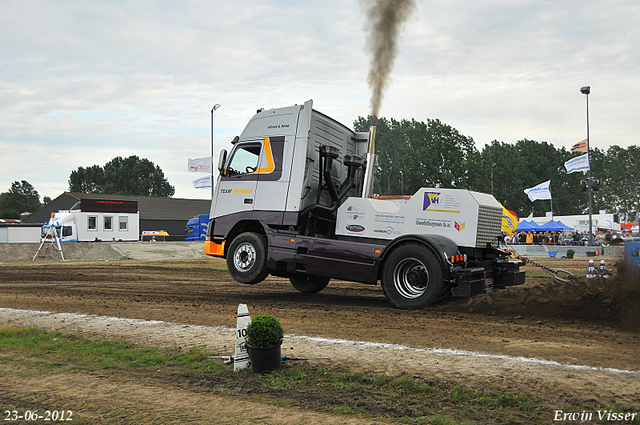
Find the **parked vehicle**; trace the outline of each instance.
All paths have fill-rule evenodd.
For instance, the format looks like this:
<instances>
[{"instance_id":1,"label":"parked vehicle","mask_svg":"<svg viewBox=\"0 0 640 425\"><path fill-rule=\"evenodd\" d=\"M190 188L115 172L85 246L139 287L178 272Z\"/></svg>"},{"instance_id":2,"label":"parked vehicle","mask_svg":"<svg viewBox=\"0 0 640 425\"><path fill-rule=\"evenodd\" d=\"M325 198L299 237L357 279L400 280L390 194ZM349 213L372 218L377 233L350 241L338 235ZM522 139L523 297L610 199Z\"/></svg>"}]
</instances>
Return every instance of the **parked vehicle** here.
<instances>
[{"instance_id":1,"label":"parked vehicle","mask_svg":"<svg viewBox=\"0 0 640 425\"><path fill-rule=\"evenodd\" d=\"M41 228L41 239L51 239L54 228L57 233L60 242L121 241L139 241L139 214L137 208L137 201L102 200L94 199L82 199L79 203L79 209L62 210L52 214L50 221Z\"/></svg>"},{"instance_id":2,"label":"parked vehicle","mask_svg":"<svg viewBox=\"0 0 640 425\"><path fill-rule=\"evenodd\" d=\"M210 217L209 214L201 214L189 220L186 226L185 231L185 240L188 241L199 241L197 240L205 241L209 224Z\"/></svg>"}]
</instances>

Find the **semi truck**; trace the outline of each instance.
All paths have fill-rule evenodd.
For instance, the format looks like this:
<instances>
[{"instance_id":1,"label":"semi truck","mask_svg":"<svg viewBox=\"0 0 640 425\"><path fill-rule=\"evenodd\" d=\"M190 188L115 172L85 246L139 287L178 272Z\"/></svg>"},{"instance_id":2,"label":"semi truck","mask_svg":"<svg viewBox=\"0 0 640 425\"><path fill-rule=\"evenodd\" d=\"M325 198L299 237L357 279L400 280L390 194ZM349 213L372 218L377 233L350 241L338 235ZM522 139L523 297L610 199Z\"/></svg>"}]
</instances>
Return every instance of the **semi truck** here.
<instances>
[{"instance_id":1,"label":"semi truck","mask_svg":"<svg viewBox=\"0 0 640 425\"><path fill-rule=\"evenodd\" d=\"M210 216L209 214L201 214L194 217L188 221L185 230L185 241L205 241L206 239Z\"/></svg>"},{"instance_id":2,"label":"semi truck","mask_svg":"<svg viewBox=\"0 0 640 425\"><path fill-rule=\"evenodd\" d=\"M435 304L451 296L468 296L525 282L521 261L513 260L499 247L503 208L492 195L467 190L423 187L409 198L385 199L372 197L373 172L375 168L375 125L367 132L355 132L337 121L313 109L313 100L303 104L268 110L260 109L250 120L240 135L234 138L230 152L222 150L218 162L219 173L210 211L210 219L204 254L225 258L230 274L240 283L256 285L270 275L288 278L295 289L303 293L316 293L324 289L332 278L374 285L381 284L385 296L395 308L416 309Z\"/></svg>"},{"instance_id":3,"label":"semi truck","mask_svg":"<svg viewBox=\"0 0 640 425\"><path fill-rule=\"evenodd\" d=\"M60 210L52 215L48 223L42 226L41 233L41 241L51 239L55 229L59 242L121 241L139 241L139 217L137 201L104 200L96 199L82 199L69 210Z\"/></svg>"}]
</instances>

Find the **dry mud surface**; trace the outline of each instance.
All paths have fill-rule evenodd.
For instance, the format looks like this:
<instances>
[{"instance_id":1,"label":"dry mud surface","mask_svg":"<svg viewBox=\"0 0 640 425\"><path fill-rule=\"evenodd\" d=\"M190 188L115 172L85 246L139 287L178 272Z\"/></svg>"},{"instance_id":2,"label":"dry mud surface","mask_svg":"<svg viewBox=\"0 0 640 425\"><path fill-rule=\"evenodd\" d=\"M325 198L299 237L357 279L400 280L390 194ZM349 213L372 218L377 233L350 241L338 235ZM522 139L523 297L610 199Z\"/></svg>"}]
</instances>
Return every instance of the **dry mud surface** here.
<instances>
[{"instance_id":1,"label":"dry mud surface","mask_svg":"<svg viewBox=\"0 0 640 425\"><path fill-rule=\"evenodd\" d=\"M481 386L489 385L505 393L523 393L544 398L561 410L565 406L617 404L622 409L640 411L639 301L638 284L630 285L618 276L607 279L581 279L573 283L559 283L538 267L527 265L527 284L466 299L454 299L442 305L418 311L404 311L391 308L378 287L333 280L322 293L310 295L297 293L286 279L270 278L257 285L241 285L231 279L222 261L208 258L172 260L68 261L0 262L0 324L19 326L29 325L93 337L123 339L144 345L180 348L202 347L212 354L232 355L237 305L247 304L251 315L270 314L280 319L286 333L282 354L298 357L329 357L316 364L400 377L404 376L454 385ZM258 409L265 415L259 423L371 423L357 418L341 418L291 408L259 407L246 403L248 411ZM78 382L68 375L71 384L92 389L89 398L102 395L125 401L133 392L141 397L152 390L137 382L116 385L100 379ZM204 395L179 388L162 388L165 401L158 409L200 404ZM585 276L588 259L536 259L548 267L561 268ZM12 382L0 392L0 398L27 400L29 380L15 380L15 374ZM206 396L212 410L236 416L236 412L222 397ZM54 382L47 382L43 390L63 398L71 396ZM615 258L605 258L611 272L617 272ZM119 253L120 258L132 258L126 253ZM148 403L158 403L151 394Z\"/></svg>"}]
</instances>

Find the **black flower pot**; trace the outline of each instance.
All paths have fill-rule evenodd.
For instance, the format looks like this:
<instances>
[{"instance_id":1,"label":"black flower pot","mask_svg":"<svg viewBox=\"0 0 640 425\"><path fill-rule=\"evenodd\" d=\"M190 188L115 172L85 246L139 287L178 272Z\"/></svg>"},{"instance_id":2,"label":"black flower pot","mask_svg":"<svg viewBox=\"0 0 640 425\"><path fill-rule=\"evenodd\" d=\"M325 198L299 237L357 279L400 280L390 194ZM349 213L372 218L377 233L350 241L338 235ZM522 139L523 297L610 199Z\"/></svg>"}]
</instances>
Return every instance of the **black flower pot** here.
<instances>
[{"instance_id":1,"label":"black flower pot","mask_svg":"<svg viewBox=\"0 0 640 425\"><path fill-rule=\"evenodd\" d=\"M260 374L280 370L282 365L281 347L281 343L275 346L267 348L255 347L247 343L246 345L251 362L252 369L254 373L258 373Z\"/></svg>"}]
</instances>

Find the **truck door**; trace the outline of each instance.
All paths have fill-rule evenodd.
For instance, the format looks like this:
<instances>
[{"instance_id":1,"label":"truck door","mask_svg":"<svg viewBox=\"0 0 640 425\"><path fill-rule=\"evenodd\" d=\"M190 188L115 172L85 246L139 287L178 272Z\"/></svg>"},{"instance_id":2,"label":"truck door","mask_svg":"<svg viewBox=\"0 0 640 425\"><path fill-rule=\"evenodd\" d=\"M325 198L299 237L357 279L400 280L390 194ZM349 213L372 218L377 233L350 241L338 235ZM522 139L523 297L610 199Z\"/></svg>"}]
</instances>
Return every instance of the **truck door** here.
<instances>
[{"instance_id":1,"label":"truck door","mask_svg":"<svg viewBox=\"0 0 640 425\"><path fill-rule=\"evenodd\" d=\"M260 154L262 147L261 141L237 142L231 153L224 170L220 177L219 184L217 190L216 203L214 211L214 217L216 218L236 213L253 211L258 176L255 171L258 170Z\"/></svg>"},{"instance_id":2,"label":"truck door","mask_svg":"<svg viewBox=\"0 0 640 425\"><path fill-rule=\"evenodd\" d=\"M258 184L256 188L255 207L255 211L271 211L280 213L284 213L289 186L288 178L289 174L283 167L283 161L285 145L285 136L273 136L271 137L264 137L262 143L262 152L260 156L259 168L255 171L258 177ZM274 223L275 224L282 224L280 222Z\"/></svg>"}]
</instances>

